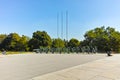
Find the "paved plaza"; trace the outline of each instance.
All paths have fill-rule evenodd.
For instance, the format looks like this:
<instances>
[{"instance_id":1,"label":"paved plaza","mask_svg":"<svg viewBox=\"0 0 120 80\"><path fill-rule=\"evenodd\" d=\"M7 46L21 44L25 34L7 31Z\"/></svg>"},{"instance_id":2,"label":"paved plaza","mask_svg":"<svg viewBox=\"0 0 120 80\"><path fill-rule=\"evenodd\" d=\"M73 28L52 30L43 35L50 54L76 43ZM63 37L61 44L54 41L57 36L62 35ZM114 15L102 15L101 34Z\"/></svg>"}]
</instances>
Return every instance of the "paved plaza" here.
<instances>
[{"instance_id":1,"label":"paved plaza","mask_svg":"<svg viewBox=\"0 0 120 80\"><path fill-rule=\"evenodd\" d=\"M38 76L40 76L50 73L63 70L69 68L83 64L94 61L100 59L106 58L106 55L104 54L83 54L85 55L81 54L38 54L32 53L34 54L25 54L9 55L0 55L0 80L28 80L34 78ZM47 78L51 77L50 80L58 80L57 78L53 79L55 77L55 74L52 79L52 77L53 76L50 76ZM67 76L63 74L65 76L70 78L72 74L73 73L75 72L73 72L67 75ZM62 77L60 76L58 76L58 78ZM60 79L60 80L64 80L62 79ZM80 73L83 74L85 73ZM47 79L42 79L45 80ZM39 80L38 78L37 80ZM47 80L49 80L48 78ZM68 80L67 78L66 80Z\"/></svg>"},{"instance_id":2,"label":"paved plaza","mask_svg":"<svg viewBox=\"0 0 120 80\"><path fill-rule=\"evenodd\" d=\"M55 72L40 76L36 77L30 80L120 80L120 55L118 54L116 54L110 57L107 57L103 59L101 59L94 61L90 62L77 66L70 68Z\"/></svg>"}]
</instances>

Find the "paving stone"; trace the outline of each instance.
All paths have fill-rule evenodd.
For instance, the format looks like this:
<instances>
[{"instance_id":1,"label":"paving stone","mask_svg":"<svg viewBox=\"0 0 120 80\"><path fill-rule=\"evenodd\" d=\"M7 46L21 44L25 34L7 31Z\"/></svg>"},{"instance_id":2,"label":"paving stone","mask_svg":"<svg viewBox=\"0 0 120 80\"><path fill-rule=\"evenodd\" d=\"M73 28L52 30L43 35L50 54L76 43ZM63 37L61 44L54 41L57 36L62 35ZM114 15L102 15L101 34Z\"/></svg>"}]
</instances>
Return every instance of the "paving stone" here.
<instances>
[{"instance_id":1,"label":"paving stone","mask_svg":"<svg viewBox=\"0 0 120 80\"><path fill-rule=\"evenodd\" d=\"M35 80L120 80L120 55L113 55L115 56L105 58L100 60L98 60L91 62L81 65L71 68L60 71L59 71L52 73L37 77L38 78L32 78Z\"/></svg>"},{"instance_id":2,"label":"paving stone","mask_svg":"<svg viewBox=\"0 0 120 80\"><path fill-rule=\"evenodd\" d=\"M114 80L112 79L101 76L97 76L88 80Z\"/></svg>"}]
</instances>

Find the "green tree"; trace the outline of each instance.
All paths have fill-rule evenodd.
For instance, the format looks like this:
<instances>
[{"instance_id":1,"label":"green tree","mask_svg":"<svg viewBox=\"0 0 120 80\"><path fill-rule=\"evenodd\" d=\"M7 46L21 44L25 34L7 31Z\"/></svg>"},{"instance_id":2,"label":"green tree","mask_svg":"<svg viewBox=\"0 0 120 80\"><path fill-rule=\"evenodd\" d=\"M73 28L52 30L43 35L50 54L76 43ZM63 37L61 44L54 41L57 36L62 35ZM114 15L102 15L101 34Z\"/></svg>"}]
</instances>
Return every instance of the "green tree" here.
<instances>
[{"instance_id":1,"label":"green tree","mask_svg":"<svg viewBox=\"0 0 120 80\"><path fill-rule=\"evenodd\" d=\"M40 46L43 47L50 47L52 43L51 37L46 33L48 32L42 31L38 31L33 33L33 38L37 39L38 41L39 39Z\"/></svg>"},{"instance_id":2,"label":"green tree","mask_svg":"<svg viewBox=\"0 0 120 80\"><path fill-rule=\"evenodd\" d=\"M15 50L17 50L16 46L20 39L20 36L16 33L10 33L3 41L1 45L2 45L5 50L17 51Z\"/></svg>"},{"instance_id":3,"label":"green tree","mask_svg":"<svg viewBox=\"0 0 120 80\"><path fill-rule=\"evenodd\" d=\"M7 36L6 34L0 34L0 45L2 42Z\"/></svg>"},{"instance_id":4,"label":"green tree","mask_svg":"<svg viewBox=\"0 0 120 80\"><path fill-rule=\"evenodd\" d=\"M37 31L33 33L33 37L32 38L29 42L29 44L30 50L31 50L42 47L46 47L50 48L50 47L52 43L51 37L46 33L48 32L42 31Z\"/></svg>"},{"instance_id":5,"label":"green tree","mask_svg":"<svg viewBox=\"0 0 120 80\"><path fill-rule=\"evenodd\" d=\"M54 48L64 48L65 46L65 45L64 41L59 38L57 39L53 39L52 46Z\"/></svg>"},{"instance_id":6,"label":"green tree","mask_svg":"<svg viewBox=\"0 0 120 80\"><path fill-rule=\"evenodd\" d=\"M2 34L0 34L0 49L2 50L3 45L2 44L2 43L7 36L8 35Z\"/></svg>"},{"instance_id":7,"label":"green tree","mask_svg":"<svg viewBox=\"0 0 120 80\"><path fill-rule=\"evenodd\" d=\"M16 49L20 51L28 51L29 50L28 46L28 42L29 40L27 36L22 35L22 36L19 41L18 41L16 45Z\"/></svg>"},{"instance_id":8,"label":"green tree","mask_svg":"<svg viewBox=\"0 0 120 80\"><path fill-rule=\"evenodd\" d=\"M40 43L38 39L33 38L31 39L30 39L28 43L29 49L31 51L34 49L38 49L40 47Z\"/></svg>"},{"instance_id":9,"label":"green tree","mask_svg":"<svg viewBox=\"0 0 120 80\"><path fill-rule=\"evenodd\" d=\"M106 28L103 26L99 28L96 28L92 30L87 31L84 36L85 38L85 40L81 43L87 46L93 46L91 47L97 46L98 50L104 52L102 51L106 51L108 49L112 48L114 51L119 52L120 50L120 45L119 47L120 43L120 33L117 31L114 30L116 29L109 27Z\"/></svg>"},{"instance_id":10,"label":"green tree","mask_svg":"<svg viewBox=\"0 0 120 80\"><path fill-rule=\"evenodd\" d=\"M78 47L80 43L79 40L73 38L69 40L71 41L68 42L68 47L74 48L72 47Z\"/></svg>"}]
</instances>

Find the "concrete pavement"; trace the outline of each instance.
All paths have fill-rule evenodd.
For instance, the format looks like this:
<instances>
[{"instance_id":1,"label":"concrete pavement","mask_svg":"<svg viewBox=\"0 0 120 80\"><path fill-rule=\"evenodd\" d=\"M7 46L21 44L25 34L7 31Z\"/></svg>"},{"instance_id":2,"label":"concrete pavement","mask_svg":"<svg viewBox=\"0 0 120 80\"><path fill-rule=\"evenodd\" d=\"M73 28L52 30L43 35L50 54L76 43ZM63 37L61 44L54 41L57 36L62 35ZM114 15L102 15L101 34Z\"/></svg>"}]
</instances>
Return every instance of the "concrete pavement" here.
<instances>
[{"instance_id":1,"label":"concrete pavement","mask_svg":"<svg viewBox=\"0 0 120 80\"><path fill-rule=\"evenodd\" d=\"M0 55L0 80L27 80L37 76L43 75L49 73L54 72L68 68L82 64L86 63L106 57L104 54L92 54L94 55L90 54L91 55L86 54L82 55L84 54L19 54L15 55Z\"/></svg>"},{"instance_id":2,"label":"concrete pavement","mask_svg":"<svg viewBox=\"0 0 120 80\"><path fill-rule=\"evenodd\" d=\"M118 54L114 54L113 56L104 58L105 59L102 59L90 62L77 66L70 68L55 72L46 74L41 76L36 77L29 80L120 80L120 55Z\"/></svg>"}]
</instances>

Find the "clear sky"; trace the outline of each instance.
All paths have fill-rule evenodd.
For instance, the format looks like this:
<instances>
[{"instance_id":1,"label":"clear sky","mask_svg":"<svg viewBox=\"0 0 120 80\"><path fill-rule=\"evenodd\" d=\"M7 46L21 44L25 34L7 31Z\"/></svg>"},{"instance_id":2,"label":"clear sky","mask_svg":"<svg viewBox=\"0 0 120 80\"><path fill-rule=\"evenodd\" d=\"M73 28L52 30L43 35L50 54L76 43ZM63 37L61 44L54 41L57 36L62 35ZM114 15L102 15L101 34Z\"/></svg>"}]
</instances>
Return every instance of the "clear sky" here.
<instances>
[{"instance_id":1,"label":"clear sky","mask_svg":"<svg viewBox=\"0 0 120 80\"><path fill-rule=\"evenodd\" d=\"M85 33L87 31L96 27L105 26L110 26L114 28L116 28L116 30L120 31L120 0L0 0L0 34L8 34L12 32L15 32L21 35L25 35L31 37L32 37L32 33L38 30L42 31L46 31L52 38L57 38L57 26L56 28L57 22L57 13L59 13L63 12L63 17L65 18L65 15L66 10L68 11L69 15L68 14L69 18L69 31L69 39L71 38L75 38L80 40L84 39L83 36ZM65 27L65 19L64 19L63 18L64 26ZM65 39L65 29L64 27L64 37ZM59 36L61 34L60 32Z\"/></svg>"}]
</instances>

